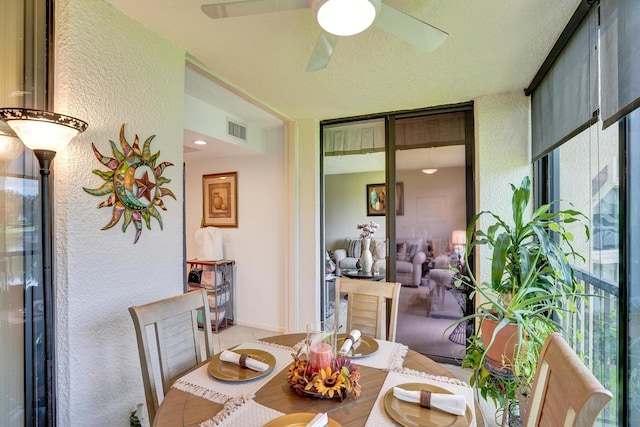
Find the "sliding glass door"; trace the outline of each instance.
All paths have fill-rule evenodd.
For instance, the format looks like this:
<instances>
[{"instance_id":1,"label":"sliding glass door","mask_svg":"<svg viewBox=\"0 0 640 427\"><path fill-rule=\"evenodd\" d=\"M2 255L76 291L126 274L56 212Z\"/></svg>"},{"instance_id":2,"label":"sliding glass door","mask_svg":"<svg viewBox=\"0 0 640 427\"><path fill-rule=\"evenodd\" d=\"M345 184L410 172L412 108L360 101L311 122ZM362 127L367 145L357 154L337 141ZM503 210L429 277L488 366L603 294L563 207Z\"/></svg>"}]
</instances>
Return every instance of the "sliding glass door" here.
<instances>
[{"instance_id":1,"label":"sliding glass door","mask_svg":"<svg viewBox=\"0 0 640 427\"><path fill-rule=\"evenodd\" d=\"M468 293L462 288L456 288L453 283L457 274L463 274L465 239L467 225L466 150L467 145L466 124L467 111L455 111L413 116L399 117L395 120L395 172L398 203L395 220L395 262L396 280L402 282L397 339L414 350L434 358L446 358L463 359L466 346L467 324L448 329L450 325L474 308L467 307Z\"/></svg>"},{"instance_id":2,"label":"sliding glass door","mask_svg":"<svg viewBox=\"0 0 640 427\"><path fill-rule=\"evenodd\" d=\"M54 423L55 412L48 408L45 390L45 368L44 350L41 263L39 168L34 157L4 122L0 122L0 251L2 255L0 259L0 370L2 377L0 384L0 425L9 427L38 426ZM2 34L0 49L0 107L26 107L44 109L46 89L47 11L52 2L43 0L3 1L0 16L0 27Z\"/></svg>"},{"instance_id":3,"label":"sliding glass door","mask_svg":"<svg viewBox=\"0 0 640 427\"><path fill-rule=\"evenodd\" d=\"M323 282L323 317L330 318L336 309L346 310L346 301L335 308L333 288L335 277L345 276L402 283L396 340L423 354L446 359L462 359L469 325L453 328L443 337L444 329L474 308L466 293L452 286L456 274L449 269L454 268L463 273L464 231L473 212L473 116L472 103L455 107L437 108L354 119L330 121L322 123L323 248L325 263ZM372 272L368 272L360 259L362 251L361 225L372 223L376 228L369 245L373 260Z\"/></svg>"},{"instance_id":4,"label":"sliding glass door","mask_svg":"<svg viewBox=\"0 0 640 427\"><path fill-rule=\"evenodd\" d=\"M359 224L374 222L378 227L372 237L372 256L375 270L380 277L386 277L386 249L387 249L385 212L388 201L385 194L386 182L385 149L385 121L382 117L328 125L323 127L323 166L324 213L323 217L325 273L322 293L324 302L322 306L325 318L331 316L335 308L333 288L335 283L335 278L357 272L362 251L361 230L357 228ZM347 307L343 303L343 311Z\"/></svg>"}]
</instances>

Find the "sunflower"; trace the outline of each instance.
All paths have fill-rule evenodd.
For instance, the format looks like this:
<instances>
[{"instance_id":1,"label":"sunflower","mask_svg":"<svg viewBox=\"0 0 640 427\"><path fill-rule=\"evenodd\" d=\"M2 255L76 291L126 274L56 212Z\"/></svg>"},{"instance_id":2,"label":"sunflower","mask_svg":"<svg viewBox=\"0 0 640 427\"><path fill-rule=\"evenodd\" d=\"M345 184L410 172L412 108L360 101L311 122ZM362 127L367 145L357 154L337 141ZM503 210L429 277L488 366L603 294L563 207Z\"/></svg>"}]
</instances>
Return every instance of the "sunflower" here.
<instances>
[{"instance_id":1,"label":"sunflower","mask_svg":"<svg viewBox=\"0 0 640 427\"><path fill-rule=\"evenodd\" d=\"M326 368L319 370L317 375L312 383L307 386L312 385L321 395L328 395L331 399L335 395L339 397L344 386L344 378L338 371L332 372L331 366Z\"/></svg>"},{"instance_id":2,"label":"sunflower","mask_svg":"<svg viewBox=\"0 0 640 427\"><path fill-rule=\"evenodd\" d=\"M101 229L106 230L117 224L124 214L122 229L123 233L133 221L136 231L134 245L142 234L142 220L146 225L147 229L151 230L150 217L155 218L163 230L162 218L158 209L167 210L161 198L167 196L176 197L172 191L161 186L172 181L162 176L165 169L173 164L169 162L156 163L161 152L151 155L150 146L155 134L145 140L141 151L137 134L131 146L124 136L124 123L120 129L120 152L114 142L110 141L113 157L103 156L92 143L93 150L97 160L109 169L109 171L94 170L92 171L106 182L100 187L95 189L83 188L85 192L95 196L101 196L108 195L108 198L99 204L97 208L113 207L111 221Z\"/></svg>"}]
</instances>

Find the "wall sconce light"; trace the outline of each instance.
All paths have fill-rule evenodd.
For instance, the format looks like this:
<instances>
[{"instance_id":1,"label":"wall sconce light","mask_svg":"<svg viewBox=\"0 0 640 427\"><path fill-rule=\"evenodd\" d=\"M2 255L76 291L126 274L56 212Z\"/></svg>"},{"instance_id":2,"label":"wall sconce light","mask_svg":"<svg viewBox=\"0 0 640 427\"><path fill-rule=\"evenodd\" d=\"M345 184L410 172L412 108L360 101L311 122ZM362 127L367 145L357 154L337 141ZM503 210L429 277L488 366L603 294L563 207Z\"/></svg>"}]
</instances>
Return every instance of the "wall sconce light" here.
<instances>
[{"instance_id":1,"label":"wall sconce light","mask_svg":"<svg viewBox=\"0 0 640 427\"><path fill-rule=\"evenodd\" d=\"M367 29L373 22L380 8L381 0L314 0L312 4L313 11L320 26L329 33L341 36L348 36L357 34Z\"/></svg>"},{"instance_id":2,"label":"wall sconce light","mask_svg":"<svg viewBox=\"0 0 640 427\"><path fill-rule=\"evenodd\" d=\"M425 168L427 169L422 169L422 171L423 173L431 175L431 174L435 174L438 170L437 168Z\"/></svg>"},{"instance_id":3,"label":"wall sconce light","mask_svg":"<svg viewBox=\"0 0 640 427\"><path fill-rule=\"evenodd\" d=\"M43 293L44 319L45 386L47 399L47 409L46 416L48 425L55 425L56 392L55 359L55 291L52 271L53 245L51 233L51 207L49 192L49 180L51 163L57 152L65 147L73 137L87 129L87 122L71 117L46 111L21 108L0 108L0 119L8 124L27 147L33 151L40 164L41 186L42 249L43 283L42 289Z\"/></svg>"}]
</instances>

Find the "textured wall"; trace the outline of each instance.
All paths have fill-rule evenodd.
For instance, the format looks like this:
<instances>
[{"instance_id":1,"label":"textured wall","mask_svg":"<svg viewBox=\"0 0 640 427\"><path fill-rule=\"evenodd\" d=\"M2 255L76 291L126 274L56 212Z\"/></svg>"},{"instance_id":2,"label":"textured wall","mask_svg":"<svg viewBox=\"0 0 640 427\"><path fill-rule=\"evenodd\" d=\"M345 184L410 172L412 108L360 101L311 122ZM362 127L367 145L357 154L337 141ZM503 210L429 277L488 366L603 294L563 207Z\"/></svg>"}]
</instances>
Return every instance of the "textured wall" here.
<instances>
[{"instance_id":1,"label":"textured wall","mask_svg":"<svg viewBox=\"0 0 640 427\"><path fill-rule=\"evenodd\" d=\"M477 211L490 210L506 220L511 218L511 193L509 184L519 185L525 175L531 176L530 151L530 99L519 93L514 93L485 96L475 100L476 164L476 191ZM480 267L481 276L486 280L489 278L490 264L486 258L491 255L481 252L477 258L482 260ZM488 218L479 226L485 228L489 222Z\"/></svg>"},{"instance_id":2,"label":"textured wall","mask_svg":"<svg viewBox=\"0 0 640 427\"><path fill-rule=\"evenodd\" d=\"M55 246L57 255L58 323L59 426L127 426L129 411L144 399L134 328L127 308L180 293L183 285L182 117L184 82L184 52L123 15L101 0L62 0L56 2L55 110L85 119L90 127L55 159ZM167 186L177 195L177 200L163 197L167 210L161 212L165 230L152 218L150 231L144 226L140 240L134 245L134 228L131 224L125 234L121 230L122 221L112 229L101 231L111 218L111 208L97 209L97 204L106 198L86 194L81 187L97 188L104 181L90 172L94 169L107 170L93 157L91 142L105 155L112 155L108 140L118 141L118 131L123 122L129 142L137 133L142 141L152 134L157 135L151 146L151 153L161 151L160 160L172 162L175 166L166 169L163 175L172 180Z\"/></svg>"}]
</instances>

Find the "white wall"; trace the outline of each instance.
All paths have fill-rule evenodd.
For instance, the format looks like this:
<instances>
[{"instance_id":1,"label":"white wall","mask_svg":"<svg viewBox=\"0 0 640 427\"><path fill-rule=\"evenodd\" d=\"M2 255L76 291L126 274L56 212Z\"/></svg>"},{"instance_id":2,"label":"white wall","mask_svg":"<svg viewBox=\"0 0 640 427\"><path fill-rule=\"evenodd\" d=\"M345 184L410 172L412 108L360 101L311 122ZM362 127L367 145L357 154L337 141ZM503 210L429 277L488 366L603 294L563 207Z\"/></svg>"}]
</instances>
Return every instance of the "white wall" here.
<instances>
[{"instance_id":1,"label":"white wall","mask_svg":"<svg viewBox=\"0 0 640 427\"><path fill-rule=\"evenodd\" d=\"M435 175L427 175L417 170L398 170L397 175L397 182L402 182L404 187L404 214L396 217L397 238L420 238L433 240L436 251L443 251L450 239L453 229L466 229L466 210L465 169L461 167L441 168ZM344 249L344 239L348 237L359 237L359 230L355 229L358 223L373 221L381 225L373 237L386 237L385 216L366 216L366 184L380 183L385 181L384 171L373 172L329 175L325 176L325 243L327 250Z\"/></svg>"},{"instance_id":2,"label":"white wall","mask_svg":"<svg viewBox=\"0 0 640 427\"><path fill-rule=\"evenodd\" d=\"M346 249L344 245L346 237L358 238L361 231L356 228L358 224L372 221L380 225L373 237L382 238L386 237L386 231L385 216L367 216L367 201L366 184L384 183L385 179L384 171L345 174L325 175L325 199L324 203L325 215L325 246L327 250Z\"/></svg>"},{"instance_id":3,"label":"white wall","mask_svg":"<svg viewBox=\"0 0 640 427\"><path fill-rule=\"evenodd\" d=\"M194 259L196 255L194 238L202 218L202 176L206 174L232 172L237 172L238 194L238 228L220 228L223 239L224 257L236 261L235 316L236 323L280 332L285 329L285 289L283 285L286 265L284 260L286 215L284 134L283 129L267 131L267 153L250 156L221 158L202 160L197 152L185 155L186 243L187 259Z\"/></svg>"},{"instance_id":4,"label":"white wall","mask_svg":"<svg viewBox=\"0 0 640 427\"><path fill-rule=\"evenodd\" d=\"M450 168L440 168L435 174L427 175L418 170L400 170L397 174L397 182L403 182L404 190L404 215L397 217L396 229L398 238L420 238L432 240L436 254L443 253L451 239L452 231L458 229L466 229L466 206L465 167L452 167Z\"/></svg>"},{"instance_id":5,"label":"white wall","mask_svg":"<svg viewBox=\"0 0 640 427\"><path fill-rule=\"evenodd\" d=\"M183 133L184 51L126 17L102 0L61 0L56 3L55 110L89 122L88 130L76 138L67 149L59 153L55 160L55 236L57 296L58 412L59 426L129 426L129 413L144 397L136 339L128 307L181 293L183 288L182 137ZM156 135L151 145L151 153L161 151L160 160L174 163L163 174L172 181L165 185L175 193L177 200L167 197L163 198L167 211L161 211L164 228L151 218L151 231L144 227L138 243L133 244L135 228L132 223L125 234L121 231L122 221L109 230L100 230L111 220L112 208L96 208L107 197L95 197L84 192L82 187L97 188L104 181L92 173L92 169L107 170L93 155L91 143L104 155L112 156L109 140L119 142L119 128L124 122L126 137L131 143L136 133L142 141L151 135Z\"/></svg>"}]
</instances>

